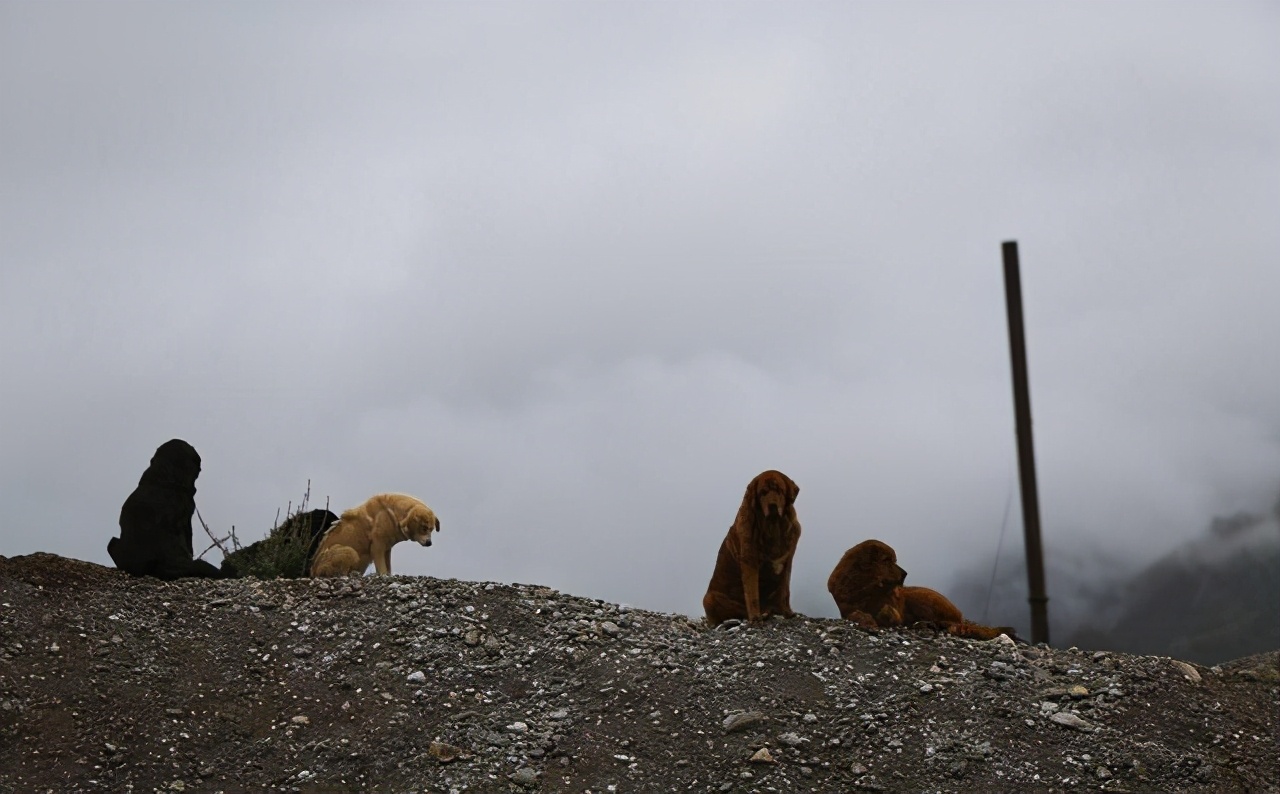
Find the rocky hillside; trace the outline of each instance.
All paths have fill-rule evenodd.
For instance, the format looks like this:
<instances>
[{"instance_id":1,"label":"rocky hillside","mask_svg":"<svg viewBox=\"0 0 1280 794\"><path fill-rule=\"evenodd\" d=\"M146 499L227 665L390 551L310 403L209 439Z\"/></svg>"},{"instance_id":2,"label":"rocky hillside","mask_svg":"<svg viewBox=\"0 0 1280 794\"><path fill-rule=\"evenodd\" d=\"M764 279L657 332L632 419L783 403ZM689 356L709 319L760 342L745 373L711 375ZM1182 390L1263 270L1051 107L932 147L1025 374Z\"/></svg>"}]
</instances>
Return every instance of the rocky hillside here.
<instances>
[{"instance_id":1,"label":"rocky hillside","mask_svg":"<svg viewBox=\"0 0 1280 794\"><path fill-rule=\"evenodd\" d=\"M331 581L185 580L167 584L48 554L0 560L0 791L56 791L575 791L828 792L858 790L1280 790L1277 743L1280 685L1275 652L1210 669L1165 658L975 642L908 630L870 634L838 621L801 618L707 630L699 621L570 596L545 587L394 577Z\"/></svg>"}]
</instances>

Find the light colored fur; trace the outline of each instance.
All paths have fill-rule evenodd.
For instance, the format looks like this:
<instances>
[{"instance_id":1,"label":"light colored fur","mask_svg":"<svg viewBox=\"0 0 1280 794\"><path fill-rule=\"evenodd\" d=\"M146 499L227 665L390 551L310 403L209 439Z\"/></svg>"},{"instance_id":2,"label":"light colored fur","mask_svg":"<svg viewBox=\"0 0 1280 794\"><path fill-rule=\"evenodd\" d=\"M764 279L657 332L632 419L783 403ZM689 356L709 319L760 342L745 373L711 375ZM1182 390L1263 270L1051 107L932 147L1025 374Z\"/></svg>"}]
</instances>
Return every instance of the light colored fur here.
<instances>
[{"instance_id":1,"label":"light colored fur","mask_svg":"<svg viewBox=\"0 0 1280 794\"><path fill-rule=\"evenodd\" d=\"M391 574L390 555L391 547L404 540L411 540L430 547L432 533L440 530L440 521L428 506L416 498L401 494L378 494L356 507L343 512L339 520L325 534L317 550L310 571L312 577L344 576L353 573L363 574L372 562L378 575Z\"/></svg>"}]
</instances>

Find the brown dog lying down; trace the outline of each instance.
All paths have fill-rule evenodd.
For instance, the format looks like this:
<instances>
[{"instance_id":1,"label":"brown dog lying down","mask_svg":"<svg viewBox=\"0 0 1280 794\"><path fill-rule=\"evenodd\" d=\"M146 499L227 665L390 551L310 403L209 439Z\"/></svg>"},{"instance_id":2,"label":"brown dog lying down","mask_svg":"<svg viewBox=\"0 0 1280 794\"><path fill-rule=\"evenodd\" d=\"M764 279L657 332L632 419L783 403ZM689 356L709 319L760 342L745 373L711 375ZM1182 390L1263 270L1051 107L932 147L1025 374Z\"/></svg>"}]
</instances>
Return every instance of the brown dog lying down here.
<instances>
[{"instance_id":1,"label":"brown dog lying down","mask_svg":"<svg viewBox=\"0 0 1280 794\"><path fill-rule=\"evenodd\" d=\"M760 621L772 615L791 617L789 582L793 557L801 531L794 507L799 488L790 478L778 471L768 470L755 477L748 485L735 520L720 547L713 574L703 601L708 623L713 626L732 618Z\"/></svg>"},{"instance_id":2,"label":"brown dog lying down","mask_svg":"<svg viewBox=\"0 0 1280 794\"><path fill-rule=\"evenodd\" d=\"M846 551L828 579L828 588L837 604L842 618L854 621L865 628L925 625L944 630L953 635L973 639L990 640L1002 634L1016 636L1011 628L982 626L965 620L960 610L943 595L929 588L902 586L907 574L897 563L896 553L889 545L877 540L867 540Z\"/></svg>"},{"instance_id":3,"label":"brown dog lying down","mask_svg":"<svg viewBox=\"0 0 1280 794\"><path fill-rule=\"evenodd\" d=\"M311 577L343 576L352 573L363 573L372 561L378 575L391 574L390 551L392 546L404 540L411 540L430 547L432 533L440 530L440 521L429 507L416 498L400 494L378 494L356 507L343 512L338 522L332 525L324 535L315 553L310 572Z\"/></svg>"}]
</instances>

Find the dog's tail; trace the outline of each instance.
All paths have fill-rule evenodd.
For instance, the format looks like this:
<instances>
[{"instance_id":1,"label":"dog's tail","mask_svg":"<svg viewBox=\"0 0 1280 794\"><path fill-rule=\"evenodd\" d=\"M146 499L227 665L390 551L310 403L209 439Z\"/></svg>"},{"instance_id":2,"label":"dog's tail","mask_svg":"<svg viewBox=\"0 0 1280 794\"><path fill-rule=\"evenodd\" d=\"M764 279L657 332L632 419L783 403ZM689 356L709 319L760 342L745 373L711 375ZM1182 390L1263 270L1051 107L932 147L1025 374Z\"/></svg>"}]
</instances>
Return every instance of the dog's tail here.
<instances>
[{"instance_id":1,"label":"dog's tail","mask_svg":"<svg viewBox=\"0 0 1280 794\"><path fill-rule=\"evenodd\" d=\"M992 640L1004 633L1012 639L1017 640L1017 636L1012 627L990 627L964 620L960 623L947 625L947 632L953 636L981 640Z\"/></svg>"}]
</instances>

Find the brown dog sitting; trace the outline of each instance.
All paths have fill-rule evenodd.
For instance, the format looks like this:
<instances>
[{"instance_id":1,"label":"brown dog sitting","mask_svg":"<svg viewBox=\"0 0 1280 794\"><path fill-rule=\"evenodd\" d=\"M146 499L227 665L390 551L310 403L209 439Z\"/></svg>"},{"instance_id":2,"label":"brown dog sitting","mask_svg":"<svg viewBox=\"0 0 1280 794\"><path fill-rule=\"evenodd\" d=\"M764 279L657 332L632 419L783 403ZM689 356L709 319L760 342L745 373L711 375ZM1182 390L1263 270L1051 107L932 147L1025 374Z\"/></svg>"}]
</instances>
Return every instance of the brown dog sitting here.
<instances>
[{"instance_id":1,"label":"brown dog sitting","mask_svg":"<svg viewBox=\"0 0 1280 794\"><path fill-rule=\"evenodd\" d=\"M755 477L748 485L735 520L720 547L712 578L702 603L710 626L734 618L758 622L772 615L791 617L789 582L794 554L801 531L794 506L799 490L795 482L781 472L768 470Z\"/></svg>"},{"instance_id":2,"label":"brown dog sitting","mask_svg":"<svg viewBox=\"0 0 1280 794\"><path fill-rule=\"evenodd\" d=\"M343 512L339 520L330 526L317 545L310 572L313 578L362 574L372 562L378 575L391 575L390 555L392 546L409 539L423 546L432 546L432 533L440 531L440 521L428 506L416 498L401 494L377 494L356 507Z\"/></svg>"},{"instance_id":3,"label":"brown dog sitting","mask_svg":"<svg viewBox=\"0 0 1280 794\"><path fill-rule=\"evenodd\" d=\"M902 586L907 574L897 563L896 553L889 545L877 540L867 540L846 551L829 577L828 587L844 619L851 620L866 628L925 625L944 630L955 636L986 640L993 639L1001 634L1015 635L1011 628L982 626L965 620L960 610L943 595L929 588Z\"/></svg>"}]
</instances>

